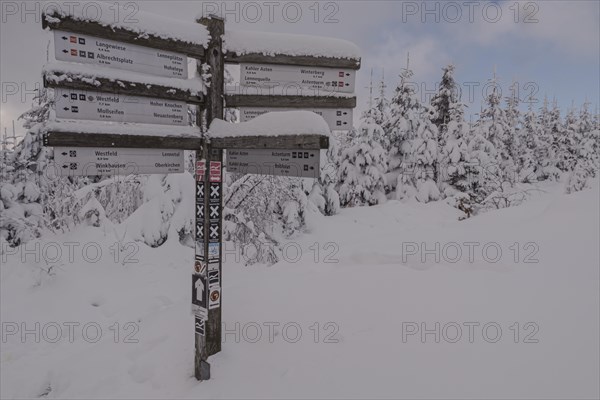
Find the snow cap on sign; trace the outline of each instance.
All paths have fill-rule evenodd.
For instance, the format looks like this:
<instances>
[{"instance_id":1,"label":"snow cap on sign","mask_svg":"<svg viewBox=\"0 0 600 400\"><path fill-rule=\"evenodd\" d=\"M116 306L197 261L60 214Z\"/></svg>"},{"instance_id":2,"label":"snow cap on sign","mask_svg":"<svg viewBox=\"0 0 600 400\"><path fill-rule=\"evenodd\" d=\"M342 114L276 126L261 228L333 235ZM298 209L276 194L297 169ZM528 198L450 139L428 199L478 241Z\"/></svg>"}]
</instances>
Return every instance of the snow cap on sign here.
<instances>
[{"instance_id":1,"label":"snow cap on sign","mask_svg":"<svg viewBox=\"0 0 600 400\"><path fill-rule=\"evenodd\" d=\"M48 81L58 83L64 80L70 81L74 78L84 80L101 90L100 83L97 79L105 79L116 82L121 81L131 82L137 84L149 86L155 85L187 91L193 96L197 95L201 93L205 93L205 87L201 79L182 79L158 76L113 68L94 65L72 63L66 62L52 62L44 66L42 72Z\"/></svg>"},{"instance_id":2,"label":"snow cap on sign","mask_svg":"<svg viewBox=\"0 0 600 400\"><path fill-rule=\"evenodd\" d=\"M317 114L309 111L283 111L279 112L270 112L259 116L249 121L236 124L217 119L212 122L209 129L209 137L215 138L220 137L266 136L305 135L317 135L330 136L330 131L329 126L323 118Z\"/></svg>"},{"instance_id":3,"label":"snow cap on sign","mask_svg":"<svg viewBox=\"0 0 600 400\"><path fill-rule=\"evenodd\" d=\"M291 34L251 31L236 31L226 30L224 37L224 47L225 51L234 53L241 55L252 53L257 53L265 55L276 55L325 57L355 59L360 59L360 49L354 43L341 39L300 34Z\"/></svg>"},{"instance_id":4,"label":"snow cap on sign","mask_svg":"<svg viewBox=\"0 0 600 400\"><path fill-rule=\"evenodd\" d=\"M189 126L174 126L153 124L131 123L119 123L99 121L60 119L62 120L49 120L43 125L42 132L61 132L91 134L139 135L148 136L175 137L200 137L200 132L197 127Z\"/></svg>"},{"instance_id":5,"label":"snow cap on sign","mask_svg":"<svg viewBox=\"0 0 600 400\"><path fill-rule=\"evenodd\" d=\"M45 10L45 17L48 22L55 22L62 17L69 17L75 20L85 22L93 22L116 29L123 29L134 33L142 38L146 38L150 35L164 39L177 40L206 47L209 38L209 34L205 26L197 23L168 18L164 16L141 11L131 6L136 3L126 3L123 7L114 2L92 1L79 2L73 7L57 7L49 4Z\"/></svg>"}]
</instances>

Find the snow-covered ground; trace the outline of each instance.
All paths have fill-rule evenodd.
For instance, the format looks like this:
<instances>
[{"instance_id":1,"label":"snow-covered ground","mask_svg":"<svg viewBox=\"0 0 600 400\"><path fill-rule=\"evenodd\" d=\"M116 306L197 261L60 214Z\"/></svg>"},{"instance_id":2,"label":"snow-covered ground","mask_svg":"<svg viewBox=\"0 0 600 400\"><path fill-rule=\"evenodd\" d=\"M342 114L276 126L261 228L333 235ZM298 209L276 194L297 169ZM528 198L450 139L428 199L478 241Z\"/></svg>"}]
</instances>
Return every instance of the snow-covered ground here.
<instances>
[{"instance_id":1,"label":"snow-covered ground","mask_svg":"<svg viewBox=\"0 0 600 400\"><path fill-rule=\"evenodd\" d=\"M2 259L1 278L2 351L1 358L1 397L96 398L373 398L599 398L599 340L599 187L567 196L555 184L521 206L492 212L459 223L456 210L442 203L408 204L392 201L380 206L348 209L333 217L311 217L308 233L287 245L287 260L272 266L245 266L227 253L223 281L223 319L227 333L221 354L210 357L212 380L200 383L193 378L193 318L190 312L190 281L194 252L173 240L156 249L133 243L120 252L112 251L121 233L92 227L31 243ZM48 265L35 254L55 259L52 275L42 271ZM58 328L64 336L55 341ZM32 331L23 337L23 327ZM422 328L432 331L422 337Z\"/></svg>"}]
</instances>

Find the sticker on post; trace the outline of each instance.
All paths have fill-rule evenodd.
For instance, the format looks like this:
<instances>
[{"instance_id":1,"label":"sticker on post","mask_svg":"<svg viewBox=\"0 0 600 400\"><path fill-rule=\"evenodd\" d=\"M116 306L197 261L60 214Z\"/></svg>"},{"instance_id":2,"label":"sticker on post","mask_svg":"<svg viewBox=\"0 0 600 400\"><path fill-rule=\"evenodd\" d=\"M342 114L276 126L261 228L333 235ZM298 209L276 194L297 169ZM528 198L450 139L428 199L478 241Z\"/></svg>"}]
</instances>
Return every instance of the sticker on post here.
<instances>
[{"instance_id":1,"label":"sticker on post","mask_svg":"<svg viewBox=\"0 0 600 400\"><path fill-rule=\"evenodd\" d=\"M196 162L196 174L197 180L203 180L205 174L206 166L206 161L204 160L200 160Z\"/></svg>"},{"instance_id":2,"label":"sticker on post","mask_svg":"<svg viewBox=\"0 0 600 400\"><path fill-rule=\"evenodd\" d=\"M203 220L198 220L197 224L196 225L196 240L199 241L203 241L204 239L204 225L202 221Z\"/></svg>"},{"instance_id":3,"label":"sticker on post","mask_svg":"<svg viewBox=\"0 0 600 400\"><path fill-rule=\"evenodd\" d=\"M194 268L194 272L197 274L204 275L206 270L206 264L200 261L201 260L196 260L195 263Z\"/></svg>"},{"instance_id":4,"label":"sticker on post","mask_svg":"<svg viewBox=\"0 0 600 400\"><path fill-rule=\"evenodd\" d=\"M195 333L201 336L205 336L205 320L196 316L195 319Z\"/></svg>"},{"instance_id":5,"label":"sticker on post","mask_svg":"<svg viewBox=\"0 0 600 400\"><path fill-rule=\"evenodd\" d=\"M214 287L210 289L209 302L209 309L211 310L220 307L221 289L220 287Z\"/></svg>"},{"instance_id":6,"label":"sticker on post","mask_svg":"<svg viewBox=\"0 0 600 400\"><path fill-rule=\"evenodd\" d=\"M221 182L221 162L217 161L210 161L210 176L209 178L210 182Z\"/></svg>"},{"instance_id":7,"label":"sticker on post","mask_svg":"<svg viewBox=\"0 0 600 400\"><path fill-rule=\"evenodd\" d=\"M221 185L218 183L211 183L210 185L210 189L209 198L211 203L219 203L220 197L220 193Z\"/></svg>"},{"instance_id":8,"label":"sticker on post","mask_svg":"<svg viewBox=\"0 0 600 400\"><path fill-rule=\"evenodd\" d=\"M220 286L220 271L218 269L214 270L208 271L208 284L209 288L215 287L216 286Z\"/></svg>"},{"instance_id":9,"label":"sticker on post","mask_svg":"<svg viewBox=\"0 0 600 400\"><path fill-rule=\"evenodd\" d=\"M220 255L220 243L209 243L208 246L208 255L209 261L214 260L218 260Z\"/></svg>"},{"instance_id":10,"label":"sticker on post","mask_svg":"<svg viewBox=\"0 0 600 400\"><path fill-rule=\"evenodd\" d=\"M206 277L199 274L192 274L192 310L195 315L206 318L208 314L207 307L207 292Z\"/></svg>"},{"instance_id":11,"label":"sticker on post","mask_svg":"<svg viewBox=\"0 0 600 400\"><path fill-rule=\"evenodd\" d=\"M196 186L196 197L197 201L202 202L204 201L205 195L205 188L204 183L203 181L199 181Z\"/></svg>"},{"instance_id":12,"label":"sticker on post","mask_svg":"<svg viewBox=\"0 0 600 400\"><path fill-rule=\"evenodd\" d=\"M204 243L201 241L196 241L195 248L195 258L198 260L204 261L205 260Z\"/></svg>"}]
</instances>

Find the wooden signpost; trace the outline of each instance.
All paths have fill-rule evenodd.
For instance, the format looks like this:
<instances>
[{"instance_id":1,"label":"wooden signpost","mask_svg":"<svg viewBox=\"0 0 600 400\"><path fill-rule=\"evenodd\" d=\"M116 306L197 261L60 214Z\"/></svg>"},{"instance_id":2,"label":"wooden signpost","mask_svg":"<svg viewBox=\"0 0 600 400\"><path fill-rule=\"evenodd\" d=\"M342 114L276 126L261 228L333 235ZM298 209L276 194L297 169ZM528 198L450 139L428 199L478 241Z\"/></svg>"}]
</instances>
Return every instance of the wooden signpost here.
<instances>
[{"instance_id":1,"label":"wooden signpost","mask_svg":"<svg viewBox=\"0 0 600 400\"><path fill-rule=\"evenodd\" d=\"M360 67L360 59L278 54L271 56L255 53L223 53L224 19L212 16L195 21L205 27L210 39L204 47L173 37L142 32L136 27L106 26L98 22L81 20L69 15L43 15L43 27L53 29L56 59L65 63L44 67L44 84L55 89L56 121L48 122L43 144L54 147L55 160L62 175L98 175L132 173L166 173L183 172L183 150L196 150L196 227L195 260L192 272L192 312L194 316L195 356L195 375L198 380L210 379L210 366L207 359L221 350L222 290L223 275L222 252L223 169L227 158L230 171L316 178L319 174L319 150L329 148L328 136L300 132L290 135L221 136L213 137L202 127L209 127L214 120L223 119L224 107L241 107L243 122L270 111L310 110L324 117L331 129L347 130L352 122L352 112L357 100L353 97L355 72ZM241 84L253 88L278 84L296 84L309 89L319 89L318 96L225 93L224 82L225 63L242 63ZM209 76L205 92L198 89L205 86L197 79L188 79L187 57L197 58L208 67L208 72L199 65L198 76ZM188 126L187 104L198 106L195 127Z\"/></svg>"}]
</instances>

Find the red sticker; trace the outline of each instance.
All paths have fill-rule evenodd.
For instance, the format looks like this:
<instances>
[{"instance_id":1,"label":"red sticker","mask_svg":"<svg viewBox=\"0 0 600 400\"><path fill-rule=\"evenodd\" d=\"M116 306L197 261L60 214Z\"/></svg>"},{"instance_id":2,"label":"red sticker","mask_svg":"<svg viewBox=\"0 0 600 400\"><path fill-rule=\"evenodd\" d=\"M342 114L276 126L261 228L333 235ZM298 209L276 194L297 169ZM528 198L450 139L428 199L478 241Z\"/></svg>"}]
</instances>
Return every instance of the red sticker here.
<instances>
[{"instance_id":1,"label":"red sticker","mask_svg":"<svg viewBox=\"0 0 600 400\"><path fill-rule=\"evenodd\" d=\"M210 161L210 176L209 178L210 182L220 182L221 180L221 162L217 161Z\"/></svg>"},{"instance_id":2,"label":"red sticker","mask_svg":"<svg viewBox=\"0 0 600 400\"><path fill-rule=\"evenodd\" d=\"M71 49L70 53L72 57L73 56L77 56L78 54L76 49Z\"/></svg>"},{"instance_id":3,"label":"red sticker","mask_svg":"<svg viewBox=\"0 0 600 400\"><path fill-rule=\"evenodd\" d=\"M206 172L206 161L202 160L203 161L196 161L196 175L200 175L204 176L204 175Z\"/></svg>"},{"instance_id":4,"label":"red sticker","mask_svg":"<svg viewBox=\"0 0 600 400\"><path fill-rule=\"evenodd\" d=\"M70 36L70 42L73 43L77 43L77 38L74 36Z\"/></svg>"}]
</instances>

